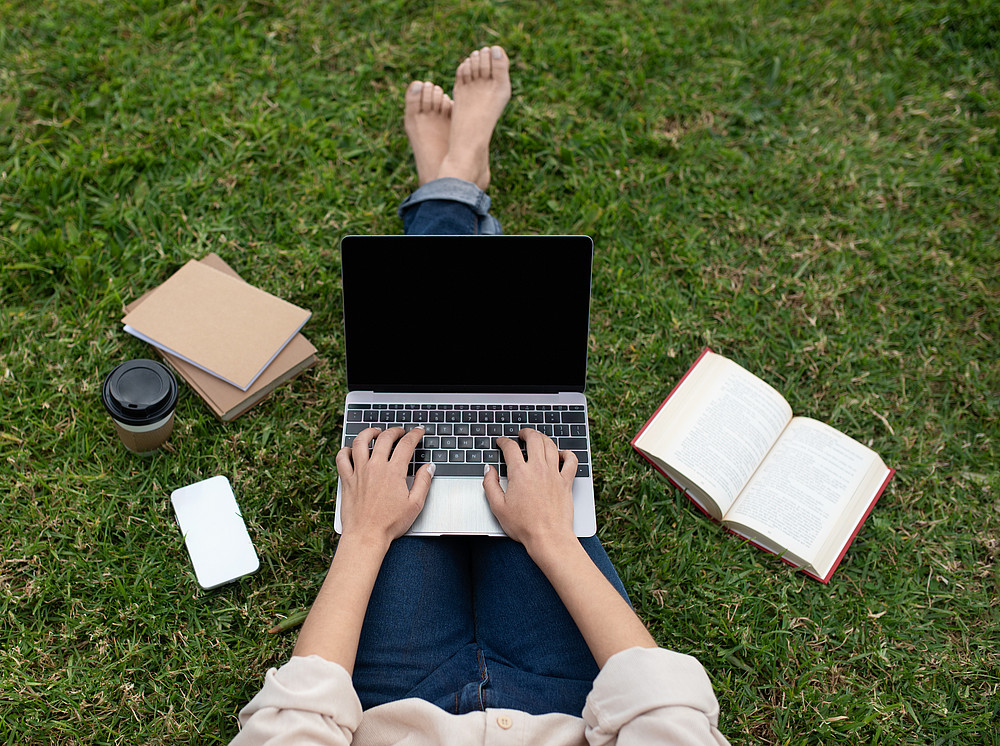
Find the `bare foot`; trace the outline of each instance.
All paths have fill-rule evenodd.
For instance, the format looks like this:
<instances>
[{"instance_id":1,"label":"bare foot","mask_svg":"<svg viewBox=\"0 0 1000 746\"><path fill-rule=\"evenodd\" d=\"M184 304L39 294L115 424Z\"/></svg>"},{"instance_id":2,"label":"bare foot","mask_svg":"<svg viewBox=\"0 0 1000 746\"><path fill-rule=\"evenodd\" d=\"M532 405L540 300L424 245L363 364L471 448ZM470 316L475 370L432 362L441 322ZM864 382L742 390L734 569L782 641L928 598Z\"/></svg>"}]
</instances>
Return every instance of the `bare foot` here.
<instances>
[{"instance_id":1,"label":"bare foot","mask_svg":"<svg viewBox=\"0 0 1000 746\"><path fill-rule=\"evenodd\" d=\"M439 168L448 150L453 102L440 86L435 85L429 81L413 81L407 89L405 96L404 115L404 127L409 139L416 163L419 186L438 177Z\"/></svg>"},{"instance_id":2,"label":"bare foot","mask_svg":"<svg viewBox=\"0 0 1000 746\"><path fill-rule=\"evenodd\" d=\"M451 118L451 130L447 153L437 173L438 178L449 176L459 178L476 183L484 192L490 183L489 146L492 133L511 95L509 70L510 64L506 52L498 45L474 51L458 66L453 94L454 100Z\"/></svg>"}]
</instances>

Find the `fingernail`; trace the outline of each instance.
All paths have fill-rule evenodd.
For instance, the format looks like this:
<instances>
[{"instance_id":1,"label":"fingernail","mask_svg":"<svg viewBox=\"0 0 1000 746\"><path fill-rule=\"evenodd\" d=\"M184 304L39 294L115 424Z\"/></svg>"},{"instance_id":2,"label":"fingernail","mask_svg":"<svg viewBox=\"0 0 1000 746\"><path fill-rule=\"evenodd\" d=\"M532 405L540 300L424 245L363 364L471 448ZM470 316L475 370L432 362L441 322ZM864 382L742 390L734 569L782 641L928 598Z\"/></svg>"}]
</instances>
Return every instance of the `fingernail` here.
<instances>
[{"instance_id":1,"label":"fingernail","mask_svg":"<svg viewBox=\"0 0 1000 746\"><path fill-rule=\"evenodd\" d=\"M436 474L436 464L430 462L426 468L428 475L432 477Z\"/></svg>"},{"instance_id":2,"label":"fingernail","mask_svg":"<svg viewBox=\"0 0 1000 746\"><path fill-rule=\"evenodd\" d=\"M423 83L420 81L412 81L410 88L411 92L416 92L421 90Z\"/></svg>"},{"instance_id":3,"label":"fingernail","mask_svg":"<svg viewBox=\"0 0 1000 746\"><path fill-rule=\"evenodd\" d=\"M490 467L488 464L484 466L484 476L485 476L489 475L490 471Z\"/></svg>"},{"instance_id":4,"label":"fingernail","mask_svg":"<svg viewBox=\"0 0 1000 746\"><path fill-rule=\"evenodd\" d=\"M492 57L495 59L502 59L502 49L498 46L492 46Z\"/></svg>"}]
</instances>

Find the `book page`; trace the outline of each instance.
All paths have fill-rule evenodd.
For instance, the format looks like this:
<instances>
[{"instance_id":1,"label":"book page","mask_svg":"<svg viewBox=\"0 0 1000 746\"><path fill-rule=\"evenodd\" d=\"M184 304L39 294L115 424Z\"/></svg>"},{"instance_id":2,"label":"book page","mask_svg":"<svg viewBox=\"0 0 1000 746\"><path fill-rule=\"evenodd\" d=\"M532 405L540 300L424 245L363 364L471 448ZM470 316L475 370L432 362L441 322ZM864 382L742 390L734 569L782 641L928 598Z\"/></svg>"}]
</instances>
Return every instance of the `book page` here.
<instances>
[{"instance_id":1,"label":"book page","mask_svg":"<svg viewBox=\"0 0 1000 746\"><path fill-rule=\"evenodd\" d=\"M776 390L735 363L709 351L689 373L647 427L635 440L636 447L654 456L702 490L714 500L723 515L754 473L791 418L791 408Z\"/></svg>"},{"instance_id":2,"label":"book page","mask_svg":"<svg viewBox=\"0 0 1000 746\"><path fill-rule=\"evenodd\" d=\"M857 499L859 487L876 464L881 465L881 461L875 452L826 424L807 418L798 417L792 421L727 516L727 522L744 526L776 543L804 562L813 563L822 553L832 532L844 532L842 517L854 515L850 507ZM857 521L849 521L852 528Z\"/></svg>"}]
</instances>

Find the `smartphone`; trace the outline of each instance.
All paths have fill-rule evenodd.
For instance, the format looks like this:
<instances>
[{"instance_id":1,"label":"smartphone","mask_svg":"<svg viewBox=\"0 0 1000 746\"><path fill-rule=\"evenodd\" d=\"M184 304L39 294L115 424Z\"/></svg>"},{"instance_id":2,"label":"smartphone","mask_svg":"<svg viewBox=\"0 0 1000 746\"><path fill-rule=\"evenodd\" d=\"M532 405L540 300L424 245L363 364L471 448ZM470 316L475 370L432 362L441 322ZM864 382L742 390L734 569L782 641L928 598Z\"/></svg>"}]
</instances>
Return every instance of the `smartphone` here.
<instances>
[{"instance_id":1,"label":"smartphone","mask_svg":"<svg viewBox=\"0 0 1000 746\"><path fill-rule=\"evenodd\" d=\"M174 490L171 494L171 500L180 529L193 564L198 583L205 589L212 589L253 573L259 569L259 559L249 535L230 483L227 477L220 475Z\"/></svg>"}]
</instances>

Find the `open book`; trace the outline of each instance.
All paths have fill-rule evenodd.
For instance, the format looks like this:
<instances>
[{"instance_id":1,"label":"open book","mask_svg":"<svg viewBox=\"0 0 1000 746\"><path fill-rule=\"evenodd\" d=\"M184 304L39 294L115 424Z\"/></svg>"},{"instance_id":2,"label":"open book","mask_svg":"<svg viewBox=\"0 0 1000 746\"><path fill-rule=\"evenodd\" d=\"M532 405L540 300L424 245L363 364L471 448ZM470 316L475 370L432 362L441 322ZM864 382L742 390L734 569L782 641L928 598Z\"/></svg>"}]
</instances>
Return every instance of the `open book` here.
<instances>
[{"instance_id":1,"label":"open book","mask_svg":"<svg viewBox=\"0 0 1000 746\"><path fill-rule=\"evenodd\" d=\"M789 404L775 389L737 364L706 349L631 442L634 448L707 514L730 530L772 553L826 584L894 473L873 450L824 423L804 417L793 417Z\"/></svg>"}]
</instances>

